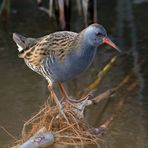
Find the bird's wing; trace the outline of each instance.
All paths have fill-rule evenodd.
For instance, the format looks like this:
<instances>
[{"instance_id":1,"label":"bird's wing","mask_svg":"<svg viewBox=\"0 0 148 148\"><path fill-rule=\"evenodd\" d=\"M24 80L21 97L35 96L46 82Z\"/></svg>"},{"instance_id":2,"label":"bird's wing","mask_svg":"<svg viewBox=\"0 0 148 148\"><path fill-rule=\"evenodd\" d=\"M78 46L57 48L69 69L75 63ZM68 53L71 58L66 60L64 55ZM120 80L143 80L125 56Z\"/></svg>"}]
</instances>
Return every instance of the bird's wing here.
<instances>
[{"instance_id":1,"label":"bird's wing","mask_svg":"<svg viewBox=\"0 0 148 148\"><path fill-rule=\"evenodd\" d=\"M43 59L51 54L53 54L60 60L64 59L64 57L70 53L78 44L79 41L78 34L73 32L66 31L63 31L54 33L51 34L38 39L38 42L34 45L20 54L20 57L25 59L26 60L30 63L38 67Z\"/></svg>"},{"instance_id":2,"label":"bird's wing","mask_svg":"<svg viewBox=\"0 0 148 148\"><path fill-rule=\"evenodd\" d=\"M52 34L51 33L51 38L49 38L49 43L47 48L50 53L52 51L56 57L57 58L60 60L64 59L64 57L70 53L71 53L71 51L75 49L78 44L78 34L73 32L63 31L65 32L59 32ZM50 41L51 39L51 43Z\"/></svg>"}]
</instances>

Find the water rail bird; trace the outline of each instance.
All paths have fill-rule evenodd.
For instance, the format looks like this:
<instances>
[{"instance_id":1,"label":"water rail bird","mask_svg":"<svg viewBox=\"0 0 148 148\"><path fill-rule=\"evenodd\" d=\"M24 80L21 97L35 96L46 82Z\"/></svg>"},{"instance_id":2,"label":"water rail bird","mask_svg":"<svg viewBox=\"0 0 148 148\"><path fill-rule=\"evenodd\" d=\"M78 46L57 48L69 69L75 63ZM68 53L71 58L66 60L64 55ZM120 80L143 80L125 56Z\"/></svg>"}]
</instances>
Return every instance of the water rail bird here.
<instances>
[{"instance_id":1,"label":"water rail bird","mask_svg":"<svg viewBox=\"0 0 148 148\"><path fill-rule=\"evenodd\" d=\"M108 44L109 45L119 51L121 50L109 39L109 38L105 29L102 25L98 24L92 24L83 30L79 33L77 33L69 31L61 31L53 33L50 34L39 38L27 38L23 36L16 33L13 33L13 39L17 45L18 47L19 53L19 57L24 59L26 65L34 71L46 78L49 84L48 87L53 97L54 92L53 85L56 82L58 82L60 90L63 96L63 97L68 99L69 97L62 84L62 83L75 77L84 71L89 67L93 60L97 50L97 47L104 43Z\"/></svg>"}]
</instances>

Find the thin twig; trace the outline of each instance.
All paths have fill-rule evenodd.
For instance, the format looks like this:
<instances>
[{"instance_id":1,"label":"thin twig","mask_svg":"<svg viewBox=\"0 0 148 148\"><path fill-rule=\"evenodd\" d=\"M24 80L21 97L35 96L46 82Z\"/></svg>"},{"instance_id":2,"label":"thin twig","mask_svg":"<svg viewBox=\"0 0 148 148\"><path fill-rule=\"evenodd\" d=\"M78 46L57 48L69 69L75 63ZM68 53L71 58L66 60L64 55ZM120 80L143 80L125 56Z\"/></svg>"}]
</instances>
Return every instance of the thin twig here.
<instances>
[{"instance_id":1,"label":"thin twig","mask_svg":"<svg viewBox=\"0 0 148 148\"><path fill-rule=\"evenodd\" d=\"M72 127L73 126L77 124L75 123L73 124L68 126L64 128L59 131L55 132L55 134L58 134L64 131L64 130L68 130L67 129Z\"/></svg>"},{"instance_id":2,"label":"thin twig","mask_svg":"<svg viewBox=\"0 0 148 148\"><path fill-rule=\"evenodd\" d=\"M4 131L12 138L16 141L18 139L14 136L9 132L8 133L8 129L7 131L3 126L0 126L0 128Z\"/></svg>"},{"instance_id":3,"label":"thin twig","mask_svg":"<svg viewBox=\"0 0 148 148\"><path fill-rule=\"evenodd\" d=\"M44 107L44 108L39 111L39 112L26 122L25 123L23 126L22 133L22 137L25 137L26 133L26 126L30 124L30 122L31 122L38 117L41 113L47 109L47 106Z\"/></svg>"}]
</instances>

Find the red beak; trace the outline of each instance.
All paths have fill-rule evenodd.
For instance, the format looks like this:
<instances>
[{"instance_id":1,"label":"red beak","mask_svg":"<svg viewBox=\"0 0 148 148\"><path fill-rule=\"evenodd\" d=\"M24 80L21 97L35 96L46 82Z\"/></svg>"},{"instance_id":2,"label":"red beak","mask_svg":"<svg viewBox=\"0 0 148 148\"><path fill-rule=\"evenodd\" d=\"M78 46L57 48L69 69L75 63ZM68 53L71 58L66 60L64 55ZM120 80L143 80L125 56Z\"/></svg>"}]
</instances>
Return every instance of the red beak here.
<instances>
[{"instance_id":1,"label":"red beak","mask_svg":"<svg viewBox=\"0 0 148 148\"><path fill-rule=\"evenodd\" d=\"M118 51L121 52L121 51L109 38L105 37L103 37L103 43L105 43L114 48Z\"/></svg>"}]
</instances>

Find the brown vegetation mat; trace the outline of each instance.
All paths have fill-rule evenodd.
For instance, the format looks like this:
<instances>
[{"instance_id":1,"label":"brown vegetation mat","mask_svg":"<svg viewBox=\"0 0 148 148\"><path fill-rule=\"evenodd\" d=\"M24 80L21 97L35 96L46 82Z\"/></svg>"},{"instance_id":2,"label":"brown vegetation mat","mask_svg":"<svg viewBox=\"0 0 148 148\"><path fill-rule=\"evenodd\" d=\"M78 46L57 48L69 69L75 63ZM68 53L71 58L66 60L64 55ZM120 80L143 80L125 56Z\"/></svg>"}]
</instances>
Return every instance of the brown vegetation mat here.
<instances>
[{"instance_id":1,"label":"brown vegetation mat","mask_svg":"<svg viewBox=\"0 0 148 148\"><path fill-rule=\"evenodd\" d=\"M26 129L25 128L26 133L25 136L23 132L23 138L24 136L23 142L27 140L34 135L37 131L43 127L45 127L47 131L52 131L55 138L55 142L56 144L73 145L77 143L81 143L82 145L88 143L93 143L97 144L98 137L94 134L91 133L89 125L83 120L85 119L80 119L77 115L77 114L72 108L69 104L65 105L63 110L65 115L66 115L67 119L65 119L63 115L61 113L56 106L50 107L50 105L46 104L41 111L27 122L28 125L30 130L26 131Z\"/></svg>"}]
</instances>

